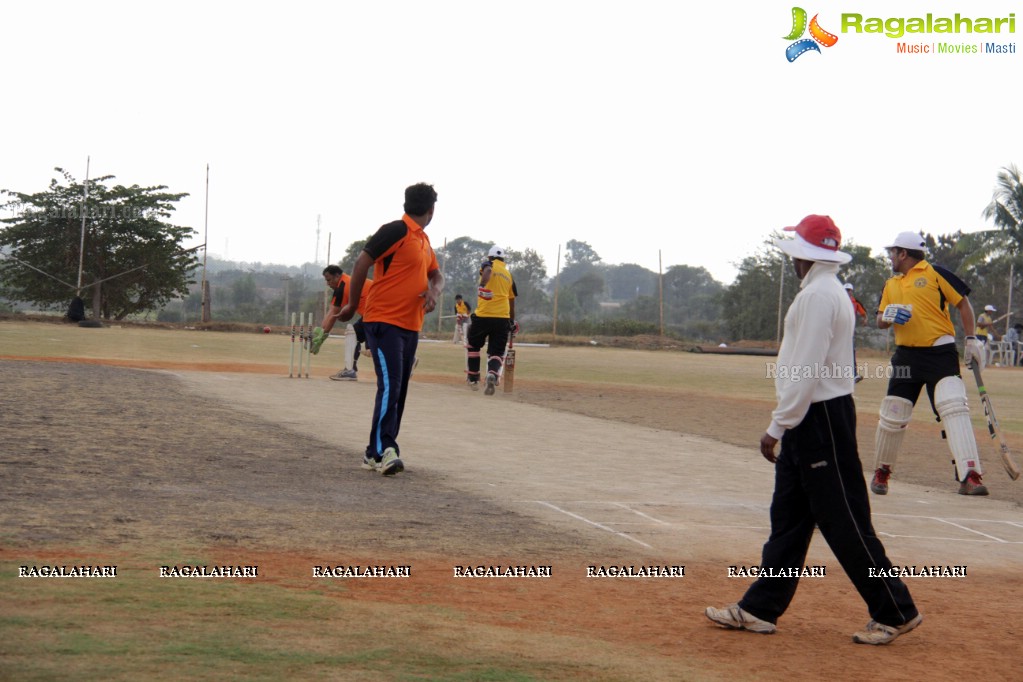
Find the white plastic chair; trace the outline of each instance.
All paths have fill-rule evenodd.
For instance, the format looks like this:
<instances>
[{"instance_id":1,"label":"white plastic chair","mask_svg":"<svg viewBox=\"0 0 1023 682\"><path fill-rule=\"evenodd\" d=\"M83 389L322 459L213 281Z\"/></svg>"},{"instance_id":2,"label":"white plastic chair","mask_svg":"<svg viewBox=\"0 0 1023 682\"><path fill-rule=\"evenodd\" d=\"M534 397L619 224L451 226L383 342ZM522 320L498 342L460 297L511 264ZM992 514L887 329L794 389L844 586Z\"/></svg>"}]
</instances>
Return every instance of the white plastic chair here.
<instances>
[{"instance_id":1,"label":"white plastic chair","mask_svg":"<svg viewBox=\"0 0 1023 682\"><path fill-rule=\"evenodd\" d=\"M1011 365L1013 361L1013 356L1011 343L1003 341L990 341L987 343L988 351L988 365L997 364L1003 366Z\"/></svg>"}]
</instances>

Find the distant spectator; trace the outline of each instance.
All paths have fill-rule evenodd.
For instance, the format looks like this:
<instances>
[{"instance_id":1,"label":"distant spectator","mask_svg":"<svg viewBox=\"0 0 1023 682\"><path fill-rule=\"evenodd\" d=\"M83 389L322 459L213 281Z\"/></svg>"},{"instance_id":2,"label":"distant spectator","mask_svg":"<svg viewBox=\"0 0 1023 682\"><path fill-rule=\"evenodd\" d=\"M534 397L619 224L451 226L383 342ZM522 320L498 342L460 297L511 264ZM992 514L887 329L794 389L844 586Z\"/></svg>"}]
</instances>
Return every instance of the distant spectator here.
<instances>
[{"instance_id":1,"label":"distant spectator","mask_svg":"<svg viewBox=\"0 0 1023 682\"><path fill-rule=\"evenodd\" d=\"M1023 334L1023 324L1017 323L1005 334L1003 340L1009 344L1009 350L1012 359L1011 361L1013 366L1019 365L1021 360L1020 348L1021 334Z\"/></svg>"}]
</instances>

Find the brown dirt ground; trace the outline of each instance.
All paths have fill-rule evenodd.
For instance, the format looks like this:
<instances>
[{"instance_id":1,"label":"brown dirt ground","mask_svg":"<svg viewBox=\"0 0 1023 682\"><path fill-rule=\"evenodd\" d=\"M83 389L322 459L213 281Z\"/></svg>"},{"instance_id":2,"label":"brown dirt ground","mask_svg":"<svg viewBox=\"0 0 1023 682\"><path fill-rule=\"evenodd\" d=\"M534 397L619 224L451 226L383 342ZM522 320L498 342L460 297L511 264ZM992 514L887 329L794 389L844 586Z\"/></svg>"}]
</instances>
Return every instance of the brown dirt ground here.
<instances>
[{"instance_id":1,"label":"brown dirt ground","mask_svg":"<svg viewBox=\"0 0 1023 682\"><path fill-rule=\"evenodd\" d=\"M322 471L322 442L187 392L169 375L110 365L134 363L0 361L4 382L0 428L0 561L151 554L179 544L203 547L233 564L242 550L276 582L305 590L311 583L294 578L296 566L325 563L322 547L331 547L349 563L383 563L392 557L415 557L416 579L400 592L381 581L357 582L344 598L368 603L445 606L470 622L556 635L573 634L589 642L594 658L613 652L620 656L603 679L908 679L953 680L963 676L956 659L989 679L1018 679L1018 658L1012 651L1023 614L1023 582L1018 575L913 584L915 596L929 605L924 627L890 647L878 649L848 645L848 614L862 612L862 604L842 578L802 586L782 632L770 637L720 631L701 619L704 605L734 601L737 583L724 578L699 578L676 590L660 582L585 581L575 578L594 554L631 563L628 552L610 540L549 525L480 500L448 485L442 476L420 470L383 487L352 466ZM533 382L515 393L516 401L669 430L685 429L745 445L758 439L765 405L729 400L730 420L721 424L722 406L674 399L670 420L657 391L615 389L613 404L601 387L559 386ZM499 563L504 556L534 556L569 568L550 581L461 584L451 579L452 556ZM146 368L221 370L217 368L145 363ZM230 366L230 371L276 372L278 368ZM996 616L998 638L982 636ZM687 573L701 574L699 563L687 563ZM948 653L965 646L966 658Z\"/></svg>"}]
</instances>

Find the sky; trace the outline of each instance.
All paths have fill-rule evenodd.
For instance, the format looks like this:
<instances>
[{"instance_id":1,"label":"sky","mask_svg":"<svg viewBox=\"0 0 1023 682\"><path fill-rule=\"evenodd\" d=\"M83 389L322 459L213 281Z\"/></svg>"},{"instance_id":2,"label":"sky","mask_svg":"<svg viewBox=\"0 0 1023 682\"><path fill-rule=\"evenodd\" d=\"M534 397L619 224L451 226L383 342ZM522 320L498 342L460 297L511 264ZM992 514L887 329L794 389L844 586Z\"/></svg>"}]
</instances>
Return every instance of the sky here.
<instances>
[{"instance_id":1,"label":"sky","mask_svg":"<svg viewBox=\"0 0 1023 682\"><path fill-rule=\"evenodd\" d=\"M0 52L5 88L0 104L0 188L30 193L46 189L57 165L82 178L110 175L122 184L159 185L191 195L180 202L173 223L198 230L188 247L206 242L209 255L240 261L302 265L340 259L348 245L401 215L404 187L420 181L433 183L440 197L428 232L435 247L464 235L515 250L537 250L553 277L568 240L586 241L608 263L635 263L655 271L679 264L704 267L723 284L733 282L740 260L761 250L770 234L812 213L831 214L847 240L879 250L900 231L971 232L994 227L982 217L1003 166L1023 163L1023 137L1019 132L1019 75L1023 70L1023 11L998 34L908 34L900 39L844 28L843 14L882 19L921 17L1007 18L1023 5L1002 1L806 1L799 5L838 41L786 61L793 23L793 2L686 3L679 0L521 0L513 4L446 0L351 2L57 2L4 4ZM982 46L990 41L1013 48L1013 53L899 54L897 44Z\"/></svg>"}]
</instances>

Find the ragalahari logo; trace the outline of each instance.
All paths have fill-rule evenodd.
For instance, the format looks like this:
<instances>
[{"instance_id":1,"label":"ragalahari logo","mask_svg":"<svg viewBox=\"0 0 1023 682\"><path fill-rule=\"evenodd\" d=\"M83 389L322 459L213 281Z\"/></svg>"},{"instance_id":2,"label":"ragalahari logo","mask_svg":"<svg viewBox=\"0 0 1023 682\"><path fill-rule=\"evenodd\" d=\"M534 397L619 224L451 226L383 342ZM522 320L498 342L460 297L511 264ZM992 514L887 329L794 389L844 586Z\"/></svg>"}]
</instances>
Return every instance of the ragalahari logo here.
<instances>
[{"instance_id":1,"label":"ragalahari logo","mask_svg":"<svg viewBox=\"0 0 1023 682\"><path fill-rule=\"evenodd\" d=\"M816 14L810 21L808 29L811 38L801 38L807 30L807 12L799 7L792 7L792 31L783 39L788 40L796 40L787 47L785 52L788 62L793 62L800 56L810 50L821 52L819 45L826 47L832 47L839 41L837 36L824 30L818 23Z\"/></svg>"}]
</instances>

